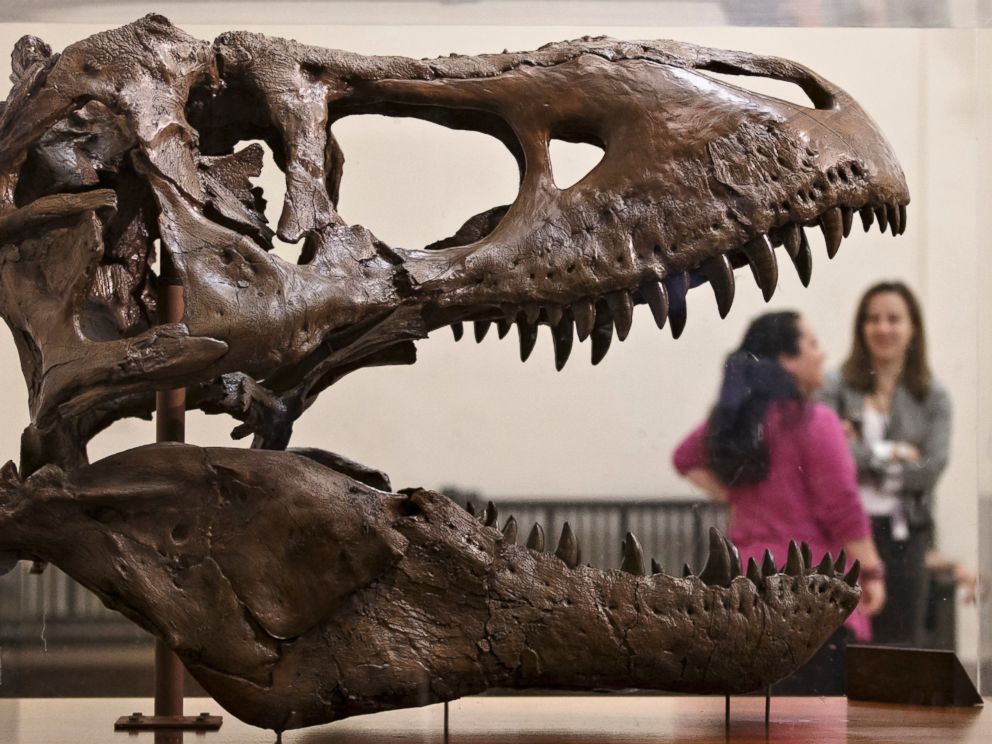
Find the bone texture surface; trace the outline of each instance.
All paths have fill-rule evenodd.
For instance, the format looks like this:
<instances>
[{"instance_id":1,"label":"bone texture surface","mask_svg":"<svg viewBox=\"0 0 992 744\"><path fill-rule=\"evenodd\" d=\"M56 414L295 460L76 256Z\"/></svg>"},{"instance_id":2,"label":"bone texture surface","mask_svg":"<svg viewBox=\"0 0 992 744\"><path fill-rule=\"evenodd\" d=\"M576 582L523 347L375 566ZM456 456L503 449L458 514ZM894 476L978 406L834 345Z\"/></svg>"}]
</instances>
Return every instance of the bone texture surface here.
<instances>
[{"instance_id":1,"label":"bone texture surface","mask_svg":"<svg viewBox=\"0 0 992 744\"><path fill-rule=\"evenodd\" d=\"M0 556L50 560L173 647L209 692L243 720L281 730L376 710L434 702L495 687L644 688L733 693L760 688L795 670L855 607L858 590L825 560L813 571L796 547L783 574L772 564L742 567L731 545L713 534L710 562L698 576L642 575L646 562L634 535L625 539L623 571L590 570L570 529L559 537L499 516L493 506L477 520L439 495L418 489L393 493L386 474L312 446L289 451L294 421L333 383L362 367L415 362L415 341L449 325L460 338L470 322L476 339L518 327L521 359L529 358L541 326L549 326L559 370L583 341L595 365L630 331L635 304L649 304L655 322L678 337L686 327L686 292L708 283L721 316L730 311L739 275L750 274L768 300L785 263L808 284L815 259L806 230L822 230L826 256L833 257L855 222L902 234L909 196L897 159L871 119L843 90L793 61L671 42L585 38L526 52L420 60L365 56L237 31L204 42L153 15L53 52L40 38L23 37L13 51L12 89L0 109L0 312L13 334L29 395L30 423L23 433L19 467L5 467L0 504ZM389 246L336 211L345 156L332 134L333 122L356 113L415 118L496 137L519 163L517 199L469 218L456 234L422 246ZM187 387L187 407L236 418L235 437L252 436L250 451L148 446L89 465L88 440L121 417L150 417L156 390ZM551 139L599 145L605 156L583 179L566 189L556 187L548 151ZM251 182L262 169L262 147L247 140L267 142L285 179L286 194L277 226L266 224L263 193ZM788 80L804 89L809 107L765 96L708 75L712 72ZM164 263L184 289L185 313L180 323L161 323L157 312ZM300 247L296 264L272 254L274 236Z\"/></svg>"}]
</instances>

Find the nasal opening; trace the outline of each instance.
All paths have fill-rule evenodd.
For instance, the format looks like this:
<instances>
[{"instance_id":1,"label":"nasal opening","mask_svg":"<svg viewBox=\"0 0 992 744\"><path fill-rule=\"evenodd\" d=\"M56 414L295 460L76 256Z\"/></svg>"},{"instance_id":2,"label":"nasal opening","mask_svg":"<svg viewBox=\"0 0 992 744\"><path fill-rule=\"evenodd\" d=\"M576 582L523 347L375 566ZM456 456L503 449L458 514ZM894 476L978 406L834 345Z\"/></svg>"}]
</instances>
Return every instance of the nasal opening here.
<instances>
[{"instance_id":1,"label":"nasal opening","mask_svg":"<svg viewBox=\"0 0 992 744\"><path fill-rule=\"evenodd\" d=\"M790 102L796 105L807 106L811 103L813 108L823 110L835 109L836 97L819 79L809 74L790 74L789 70L774 71L769 63L767 70L748 68L720 61L712 61L705 65L701 65L698 69L705 71L713 78L766 95ZM747 81L741 81L742 77L752 78Z\"/></svg>"}]
</instances>

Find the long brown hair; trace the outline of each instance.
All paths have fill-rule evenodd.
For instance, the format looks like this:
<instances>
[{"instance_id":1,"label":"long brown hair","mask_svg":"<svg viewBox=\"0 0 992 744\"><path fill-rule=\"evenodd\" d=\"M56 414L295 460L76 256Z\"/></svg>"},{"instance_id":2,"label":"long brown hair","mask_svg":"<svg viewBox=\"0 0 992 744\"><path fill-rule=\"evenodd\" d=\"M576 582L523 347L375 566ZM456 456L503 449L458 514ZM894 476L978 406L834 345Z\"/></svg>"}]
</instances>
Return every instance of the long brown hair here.
<instances>
[{"instance_id":1,"label":"long brown hair","mask_svg":"<svg viewBox=\"0 0 992 744\"><path fill-rule=\"evenodd\" d=\"M763 433L763 423L769 408L776 403L787 404L793 412L801 413L805 401L792 377L778 361L781 356L794 357L800 354L800 338L799 315L792 310L763 314L751 323L739 348L728 356L718 400L709 417L704 445L705 463L726 486L740 486L760 483L767 478L770 465L770 454Z\"/></svg>"},{"instance_id":2,"label":"long brown hair","mask_svg":"<svg viewBox=\"0 0 992 744\"><path fill-rule=\"evenodd\" d=\"M916 399L921 400L930 392L931 374L927 360L925 331L920 306L915 296L905 284L899 281L884 281L871 286L863 295L859 303L854 322L851 351L841 368L842 379L847 386L864 393L874 392L875 376L872 368L871 359L864 336L864 328L870 301L879 294L893 293L901 297L906 304L913 327L913 336L908 346L900 381Z\"/></svg>"}]
</instances>

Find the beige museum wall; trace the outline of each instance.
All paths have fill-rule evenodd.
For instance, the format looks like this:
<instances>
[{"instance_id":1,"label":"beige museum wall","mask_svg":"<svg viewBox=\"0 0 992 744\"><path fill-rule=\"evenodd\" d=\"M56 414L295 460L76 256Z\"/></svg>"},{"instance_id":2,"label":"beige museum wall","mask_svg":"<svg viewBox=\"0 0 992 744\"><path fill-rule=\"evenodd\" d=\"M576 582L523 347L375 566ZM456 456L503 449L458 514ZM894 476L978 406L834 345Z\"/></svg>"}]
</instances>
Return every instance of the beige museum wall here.
<instances>
[{"instance_id":1,"label":"beige museum wall","mask_svg":"<svg viewBox=\"0 0 992 744\"><path fill-rule=\"evenodd\" d=\"M979 640L981 688L986 693L992 678L992 600L988 577L992 577L992 415L992 340L988 331L992 314L992 293L984 289L992 286L992 264L982 254L979 259L979 250L985 251L987 242L983 240L980 248L976 245L976 257L979 306L978 311L979 324L978 343L979 358L978 409L980 413L977 440L978 449L979 511L979 571L986 589L980 592L979 616L985 619ZM979 111L978 121L986 124L979 127L977 157L979 165L978 204L984 205L992 203L992 135L987 124L992 118L992 89L987 85L978 85ZM976 71L992 70L992 31L984 30L976 34ZM975 211L976 235L984 236L986 229L986 216L983 211Z\"/></svg>"},{"instance_id":2,"label":"beige museum wall","mask_svg":"<svg viewBox=\"0 0 992 744\"><path fill-rule=\"evenodd\" d=\"M679 342L655 328L646 309L639 307L631 336L595 368L588 361L588 344L578 345L565 371L555 373L550 338L542 336L528 364L519 363L515 336L499 341L494 331L477 347L470 335L458 345L446 329L420 345L415 367L371 369L348 377L331 390L297 424L294 443L328 448L391 473L394 487L455 485L496 495L671 496L690 492L670 468L670 452L681 436L703 416L714 395L724 354L738 341L749 319L766 308L746 271L739 274L736 305L727 320L719 321L711 294L705 286L690 293L688 326ZM708 29L324 26L255 29L312 43L364 52L425 56L532 48L547 41L600 32L627 38L678 38L708 45L788 56L808 65L854 94L887 133L905 168L913 197L907 233L899 240L857 228L834 261L827 260L818 235L814 239L815 264L811 288L803 290L787 262L771 308L797 307L812 321L835 366L849 344L850 318L859 292L878 278L901 277L918 290L927 313L933 367L950 388L955 408L953 456L938 493L939 546L950 557L975 565L980 423L983 463L989 461L989 417L978 401L978 214L978 178L977 137L988 118L978 118L975 36L972 32L925 30ZM336 127L347 157L340 210L349 221L363 223L388 242L412 247L452 233L466 217L513 197L516 171L508 154L482 136L448 131L417 122L353 119ZM7 415L0 433L0 455L16 457L20 429L27 423L24 387L8 331L0 332L0 405ZM57 49L100 28L84 26L0 24L0 49L9 49L22 33L36 33ZM152 440L153 430L147 422L122 422L93 442L94 457ZM189 441L225 445L232 423L191 415ZM966 657L975 657L977 622L974 611L961 608L961 648ZM282 187L270 168L262 183L272 203L281 200ZM226 28L187 25L189 33L209 39ZM990 369L987 345L982 353L986 380ZM3 59L0 74L5 79L10 65Z\"/></svg>"}]
</instances>

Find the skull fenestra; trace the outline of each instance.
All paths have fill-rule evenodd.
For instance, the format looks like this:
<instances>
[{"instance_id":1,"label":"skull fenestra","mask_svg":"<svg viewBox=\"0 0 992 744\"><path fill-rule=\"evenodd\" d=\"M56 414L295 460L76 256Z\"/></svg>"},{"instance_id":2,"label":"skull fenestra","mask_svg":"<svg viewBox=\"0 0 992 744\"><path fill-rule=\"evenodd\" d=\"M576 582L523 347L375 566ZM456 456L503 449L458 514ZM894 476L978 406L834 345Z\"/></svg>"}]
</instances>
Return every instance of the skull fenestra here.
<instances>
[{"instance_id":1,"label":"skull fenestra","mask_svg":"<svg viewBox=\"0 0 992 744\"><path fill-rule=\"evenodd\" d=\"M696 576L647 572L635 537L625 540L623 571L603 571L580 565L578 546L567 527L552 554L539 527L518 547L515 520L500 525L494 508L478 520L439 494L417 489L392 493L386 476L339 456L313 449L287 450L294 422L323 391L349 372L373 365L413 363L415 341L444 326L473 322L478 339L494 324L503 335L516 323L525 360L542 325L549 325L559 369L578 340L589 339L594 364L630 329L634 304L648 303L658 325L682 333L688 288L708 282L724 315L734 296L734 269L747 265L767 299L775 289L781 253L808 283L813 259L804 228L819 225L831 256L851 230L854 214L897 235L905 229L908 190L892 150L863 110L842 90L795 62L668 41L630 42L591 37L526 52L426 60L361 56L238 31L200 42L154 14L54 53L36 37L22 38L13 52L13 88L0 113L0 311L13 333L29 393L31 421L22 438L20 469L9 462L0 475L0 549L7 557L51 560L114 608L166 641L216 700L246 722L281 730L366 712L444 700L494 687L647 688L692 692L739 692L761 688L795 670L858 604L856 576L827 556L817 566L795 545L781 571L772 559L742 567L733 546L714 531L707 566ZM517 200L470 218L455 235L422 248L391 247L335 211L344 157L330 130L335 120L364 113L417 118L498 138L520 165ZM236 435L255 437L250 450L151 444L89 465L85 445L95 434L122 417L151 415L155 390L186 386L188 407L237 417ZM568 189L555 187L548 150L551 138L599 145L606 154L589 174ZM258 188L262 149L246 140L265 140L285 175L286 196L276 232L267 225ZM762 76L799 84L814 105L804 107L733 86L707 72ZM182 323L159 323L157 299L168 282L181 283L186 301ZM297 265L271 252L274 236L302 246Z\"/></svg>"}]
</instances>

